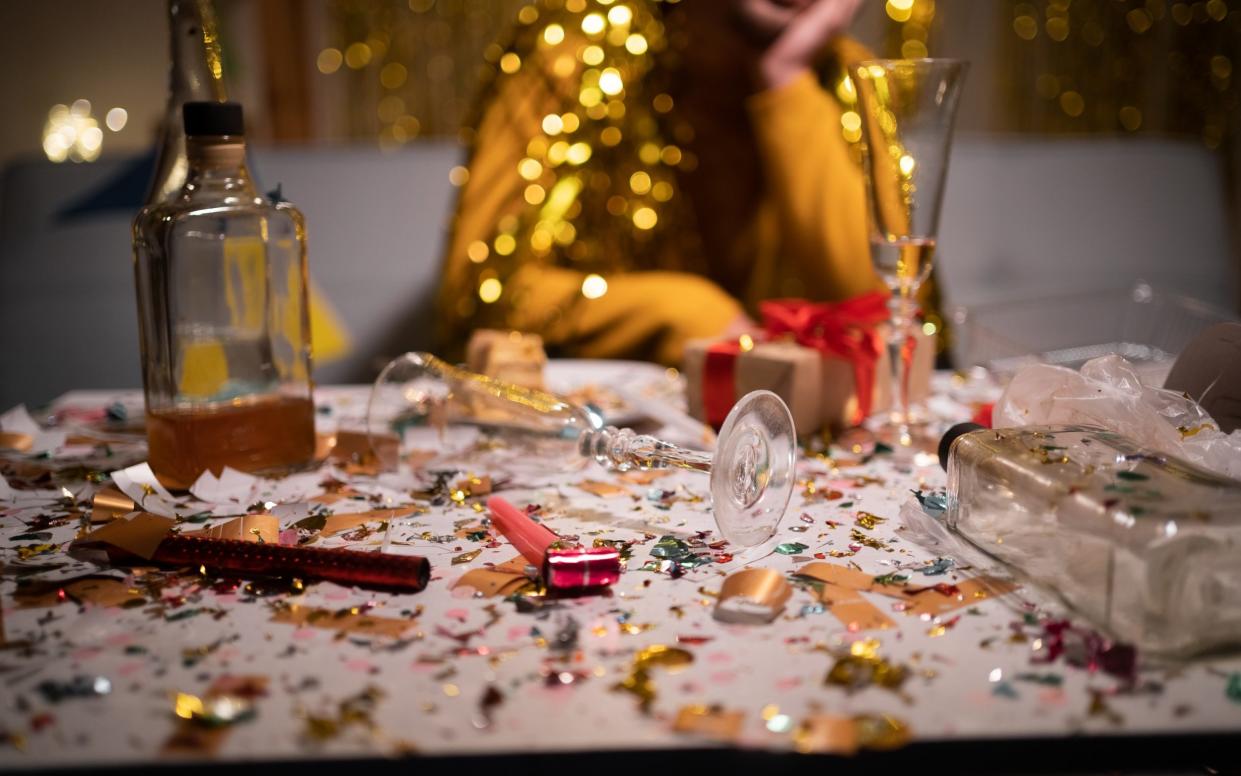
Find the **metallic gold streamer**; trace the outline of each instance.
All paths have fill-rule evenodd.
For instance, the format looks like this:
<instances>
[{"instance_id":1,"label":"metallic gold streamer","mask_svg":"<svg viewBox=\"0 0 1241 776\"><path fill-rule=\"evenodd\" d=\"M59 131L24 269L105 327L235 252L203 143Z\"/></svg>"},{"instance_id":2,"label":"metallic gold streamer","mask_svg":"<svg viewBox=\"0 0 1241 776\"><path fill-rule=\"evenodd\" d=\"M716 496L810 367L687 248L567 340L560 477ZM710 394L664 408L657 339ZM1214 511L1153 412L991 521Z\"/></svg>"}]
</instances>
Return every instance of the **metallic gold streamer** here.
<instances>
[{"instance_id":1,"label":"metallic gold streamer","mask_svg":"<svg viewBox=\"0 0 1241 776\"><path fill-rule=\"evenodd\" d=\"M791 594L791 589L781 573L769 568L753 568L739 571L728 576L723 583L714 612L715 619L726 622L765 623L772 621L782 612Z\"/></svg>"},{"instance_id":2,"label":"metallic gold streamer","mask_svg":"<svg viewBox=\"0 0 1241 776\"><path fill-rule=\"evenodd\" d=\"M115 488L105 487L93 495L91 515L90 519L92 523L106 523L134 511L136 506L133 500Z\"/></svg>"},{"instance_id":3,"label":"metallic gold streamer","mask_svg":"<svg viewBox=\"0 0 1241 776\"><path fill-rule=\"evenodd\" d=\"M30 450L33 445L33 437L27 434L11 432L0 432L0 449L10 449L19 452L26 452Z\"/></svg>"}]
</instances>

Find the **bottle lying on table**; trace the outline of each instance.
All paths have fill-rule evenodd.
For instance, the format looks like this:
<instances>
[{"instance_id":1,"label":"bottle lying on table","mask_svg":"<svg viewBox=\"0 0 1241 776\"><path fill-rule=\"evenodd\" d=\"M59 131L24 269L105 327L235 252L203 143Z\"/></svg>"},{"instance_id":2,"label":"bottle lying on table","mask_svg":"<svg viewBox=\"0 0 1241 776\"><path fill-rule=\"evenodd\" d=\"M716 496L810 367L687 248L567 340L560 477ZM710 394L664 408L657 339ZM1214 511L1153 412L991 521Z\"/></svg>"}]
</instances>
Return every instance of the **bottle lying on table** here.
<instances>
[{"instance_id":1,"label":"bottle lying on table","mask_svg":"<svg viewBox=\"0 0 1241 776\"><path fill-rule=\"evenodd\" d=\"M142 209L134 223L134 252L150 465L162 482L173 488L188 488L205 469L218 473L225 466L252 473L275 473L302 468L313 460L314 438L304 218L287 202L271 203L257 193L246 169L243 118L239 104L190 101L183 108L190 170L180 193L168 201Z\"/></svg>"},{"instance_id":2,"label":"bottle lying on table","mask_svg":"<svg viewBox=\"0 0 1241 776\"><path fill-rule=\"evenodd\" d=\"M940 444L940 457L948 472L947 526L979 548L1054 591L1111 636L1151 653L1181 657L1241 643L1241 482L1222 477L1174 457L1144 449L1121 435L1090 427L986 429L974 424L961 424L948 431Z\"/></svg>"}]
</instances>

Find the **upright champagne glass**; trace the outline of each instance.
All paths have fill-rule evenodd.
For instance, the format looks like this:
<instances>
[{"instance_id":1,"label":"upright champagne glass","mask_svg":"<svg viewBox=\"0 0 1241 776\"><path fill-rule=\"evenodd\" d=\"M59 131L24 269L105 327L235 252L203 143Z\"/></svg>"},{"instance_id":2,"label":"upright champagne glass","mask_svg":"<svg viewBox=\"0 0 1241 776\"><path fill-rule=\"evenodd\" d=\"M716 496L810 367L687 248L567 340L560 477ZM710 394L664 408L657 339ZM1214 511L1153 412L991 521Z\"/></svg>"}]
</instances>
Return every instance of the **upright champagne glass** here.
<instances>
[{"instance_id":1,"label":"upright champagne glass","mask_svg":"<svg viewBox=\"0 0 1241 776\"><path fill-rule=\"evenodd\" d=\"M887 347L892 369L892 405L878 421L878 436L908 450L913 444L909 378L918 290L930 274L935 254L939 220L958 99L968 64L954 59L866 60L856 65L854 71L862 120L870 220L872 262L892 294L889 303L891 319Z\"/></svg>"},{"instance_id":2,"label":"upright champagne glass","mask_svg":"<svg viewBox=\"0 0 1241 776\"><path fill-rule=\"evenodd\" d=\"M367 411L367 429L372 449L389 469L411 459L436 468L484 470L493 466L512 473L537 475L575 469L592 461L615 470L676 468L709 474L713 515L723 536L742 548L760 545L774 534L791 495L795 475L796 435L790 411L777 394L757 390L740 399L726 418L713 453L688 450L626 428L604 427L598 415L552 394L507 383L459 368L427 353L411 352L395 359L381 372L373 387Z\"/></svg>"}]
</instances>

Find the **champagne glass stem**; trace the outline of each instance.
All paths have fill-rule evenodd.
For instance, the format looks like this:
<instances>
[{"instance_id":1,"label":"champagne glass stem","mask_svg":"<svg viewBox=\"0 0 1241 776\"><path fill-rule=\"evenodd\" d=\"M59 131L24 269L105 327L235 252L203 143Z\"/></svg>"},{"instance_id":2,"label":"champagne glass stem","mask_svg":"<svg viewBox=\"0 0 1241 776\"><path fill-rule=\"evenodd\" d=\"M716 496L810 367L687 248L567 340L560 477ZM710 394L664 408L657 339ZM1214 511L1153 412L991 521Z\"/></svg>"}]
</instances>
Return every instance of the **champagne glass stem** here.
<instances>
[{"instance_id":1,"label":"champagne glass stem","mask_svg":"<svg viewBox=\"0 0 1241 776\"><path fill-rule=\"evenodd\" d=\"M608 427L603 429L583 431L579 439L579 451L585 456L593 458L602 465L619 471L676 468L707 473L711 472L712 458L710 453L688 450L647 435L639 435L631 430Z\"/></svg>"},{"instance_id":2,"label":"champagne glass stem","mask_svg":"<svg viewBox=\"0 0 1241 776\"><path fill-rule=\"evenodd\" d=\"M892 405L890 414L896 431L896 442L902 445L911 445L910 421L909 362L908 356L913 322L912 289L902 287L894 291L888 303L892 323L886 340L891 372Z\"/></svg>"}]
</instances>

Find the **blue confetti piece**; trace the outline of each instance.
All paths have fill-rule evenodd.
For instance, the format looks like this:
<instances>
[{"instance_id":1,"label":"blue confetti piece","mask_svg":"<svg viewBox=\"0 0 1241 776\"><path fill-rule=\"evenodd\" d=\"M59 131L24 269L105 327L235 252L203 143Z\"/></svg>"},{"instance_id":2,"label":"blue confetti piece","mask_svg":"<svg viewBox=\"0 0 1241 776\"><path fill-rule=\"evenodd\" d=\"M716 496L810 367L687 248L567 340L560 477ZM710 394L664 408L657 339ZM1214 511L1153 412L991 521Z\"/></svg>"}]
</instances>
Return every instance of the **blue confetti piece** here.
<instances>
[{"instance_id":1,"label":"blue confetti piece","mask_svg":"<svg viewBox=\"0 0 1241 776\"><path fill-rule=\"evenodd\" d=\"M921 573L928 576L935 576L944 574L954 567L955 561L950 558L938 558L917 570Z\"/></svg>"},{"instance_id":2,"label":"blue confetti piece","mask_svg":"<svg viewBox=\"0 0 1241 776\"><path fill-rule=\"evenodd\" d=\"M992 690L992 695L1012 699L1017 699L1019 695L1016 689L1008 681L1001 681L994 686Z\"/></svg>"},{"instance_id":3,"label":"blue confetti piece","mask_svg":"<svg viewBox=\"0 0 1241 776\"><path fill-rule=\"evenodd\" d=\"M938 491L926 493L920 490L914 490L912 492L926 514L937 519L941 517L948 508L948 495L946 491Z\"/></svg>"}]
</instances>

